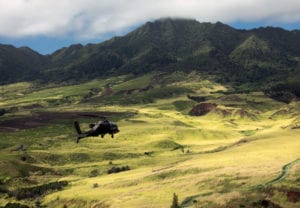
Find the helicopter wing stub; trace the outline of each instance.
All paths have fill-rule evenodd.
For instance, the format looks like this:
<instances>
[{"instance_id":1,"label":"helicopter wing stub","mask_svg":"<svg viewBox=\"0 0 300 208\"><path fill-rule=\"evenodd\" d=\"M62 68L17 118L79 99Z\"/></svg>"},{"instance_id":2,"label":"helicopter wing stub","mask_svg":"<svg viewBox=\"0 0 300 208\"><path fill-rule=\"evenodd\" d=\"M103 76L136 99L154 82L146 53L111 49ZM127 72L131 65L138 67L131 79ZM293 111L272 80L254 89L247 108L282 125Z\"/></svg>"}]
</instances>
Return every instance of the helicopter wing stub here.
<instances>
[{"instance_id":1,"label":"helicopter wing stub","mask_svg":"<svg viewBox=\"0 0 300 208\"><path fill-rule=\"evenodd\" d=\"M81 138L89 136L89 134L85 133L80 134L76 135Z\"/></svg>"},{"instance_id":2,"label":"helicopter wing stub","mask_svg":"<svg viewBox=\"0 0 300 208\"><path fill-rule=\"evenodd\" d=\"M85 137L89 136L89 134L85 133L80 133L82 134L78 134L77 137L77 141L75 142L79 143L79 140Z\"/></svg>"}]
</instances>

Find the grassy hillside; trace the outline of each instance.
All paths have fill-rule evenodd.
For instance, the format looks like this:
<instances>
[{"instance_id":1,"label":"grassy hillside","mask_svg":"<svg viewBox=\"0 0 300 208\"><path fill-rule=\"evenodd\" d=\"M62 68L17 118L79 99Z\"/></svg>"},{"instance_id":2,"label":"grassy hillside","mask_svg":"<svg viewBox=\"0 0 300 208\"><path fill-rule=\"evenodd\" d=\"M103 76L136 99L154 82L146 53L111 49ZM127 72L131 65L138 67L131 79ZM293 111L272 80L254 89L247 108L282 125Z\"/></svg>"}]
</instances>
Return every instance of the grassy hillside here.
<instances>
[{"instance_id":1,"label":"grassy hillside","mask_svg":"<svg viewBox=\"0 0 300 208\"><path fill-rule=\"evenodd\" d=\"M239 93L227 86L223 86L213 82L210 76L196 73L175 72L171 74L163 74L154 72L138 77L129 75L100 80L96 79L79 85L42 87L32 83L22 83L1 86L0 109L4 109L4 115L0 116L0 206L5 206L8 202L34 206L39 203L48 207L171 207L174 192L178 195L180 207L266 207L264 204L295 208L300 206L300 176L299 149L300 103L295 101L288 104L270 99L261 92ZM120 131L113 140L107 134L104 139L93 137L83 139L77 145L73 121L78 120L84 129L88 129L88 124L98 120L80 116L82 112L108 116L110 120L117 122ZM204 99L203 103L216 103L216 108L202 116L192 116L188 113L198 104L194 97ZM109 174L109 170L121 168L125 171ZM24 149L16 151L22 144Z\"/></svg>"}]
</instances>

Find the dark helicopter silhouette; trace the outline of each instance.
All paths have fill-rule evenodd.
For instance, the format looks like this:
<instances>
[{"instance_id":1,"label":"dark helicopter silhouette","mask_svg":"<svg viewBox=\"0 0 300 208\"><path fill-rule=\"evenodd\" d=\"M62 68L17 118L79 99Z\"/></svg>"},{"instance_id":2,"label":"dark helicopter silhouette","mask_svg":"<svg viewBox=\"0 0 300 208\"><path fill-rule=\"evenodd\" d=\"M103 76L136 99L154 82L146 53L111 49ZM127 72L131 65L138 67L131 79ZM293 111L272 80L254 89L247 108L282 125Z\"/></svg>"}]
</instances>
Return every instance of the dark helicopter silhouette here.
<instances>
[{"instance_id":1,"label":"dark helicopter silhouette","mask_svg":"<svg viewBox=\"0 0 300 208\"><path fill-rule=\"evenodd\" d=\"M118 126L113 122L108 121L105 117L99 117L103 119L102 120L96 123L89 124L90 130L86 131L87 132L82 132L78 121L74 121L74 126L78 134L77 137L77 143L79 143L79 140L83 138L93 136L97 136L101 135L101 139L102 137L103 139L105 134L110 134L112 139L113 137L114 139L114 134L118 133L119 131ZM94 117L98 117L100 116L88 115L83 115L86 116Z\"/></svg>"}]
</instances>

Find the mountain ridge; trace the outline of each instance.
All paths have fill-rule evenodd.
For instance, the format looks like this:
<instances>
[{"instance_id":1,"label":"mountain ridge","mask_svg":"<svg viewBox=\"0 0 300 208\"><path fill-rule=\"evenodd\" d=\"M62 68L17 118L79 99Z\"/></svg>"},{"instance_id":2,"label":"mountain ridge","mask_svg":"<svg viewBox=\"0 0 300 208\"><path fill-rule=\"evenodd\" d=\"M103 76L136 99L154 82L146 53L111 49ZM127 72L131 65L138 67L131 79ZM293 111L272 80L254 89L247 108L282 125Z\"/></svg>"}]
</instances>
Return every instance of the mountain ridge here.
<instances>
[{"instance_id":1,"label":"mountain ridge","mask_svg":"<svg viewBox=\"0 0 300 208\"><path fill-rule=\"evenodd\" d=\"M283 68L288 72L285 77L292 76L295 72L299 74L300 46L300 30L287 31L281 28L263 27L250 30L241 30L233 28L220 22L214 23L201 23L195 20L166 18L146 23L135 30L122 37L115 37L98 44L89 44L85 45L77 44L62 48L49 55L44 56L32 50L31 55L26 48L10 48L9 54L18 54L19 66L8 61L2 48L0 52L0 72L8 75L0 77L0 84L11 83L18 81L39 80L50 82L59 82L67 80L79 81L99 77L130 73L141 74L153 71L196 70L210 73L221 74L220 81L230 81L244 83L257 79L264 80L269 79L271 74L277 76ZM240 48L247 45L248 49Z\"/></svg>"}]
</instances>

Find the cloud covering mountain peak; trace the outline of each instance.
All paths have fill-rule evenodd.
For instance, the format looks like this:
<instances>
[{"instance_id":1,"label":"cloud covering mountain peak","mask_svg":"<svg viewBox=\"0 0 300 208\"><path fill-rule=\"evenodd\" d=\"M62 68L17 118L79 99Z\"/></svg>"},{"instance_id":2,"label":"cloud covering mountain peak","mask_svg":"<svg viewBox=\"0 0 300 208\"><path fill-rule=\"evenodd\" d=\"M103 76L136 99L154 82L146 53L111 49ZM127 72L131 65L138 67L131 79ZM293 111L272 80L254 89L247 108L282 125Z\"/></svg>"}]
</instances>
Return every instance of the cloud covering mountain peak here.
<instances>
[{"instance_id":1,"label":"cloud covering mountain peak","mask_svg":"<svg viewBox=\"0 0 300 208\"><path fill-rule=\"evenodd\" d=\"M38 36L40 35L52 37L58 37L71 36L79 38L91 38L98 37L106 33L117 33L135 25L139 25L146 21L164 17L170 17L191 18L196 19L201 22L212 22L221 21L227 23L240 21L249 22L253 22L258 21L270 24L275 22L282 23L296 23L300 21L300 2L296 0L277 1L267 0L212 0L208 1L200 0L162 0L158 1L146 0L62 0L58 1L46 0L16 0L12 1L0 0L0 36L11 37Z\"/></svg>"}]
</instances>

